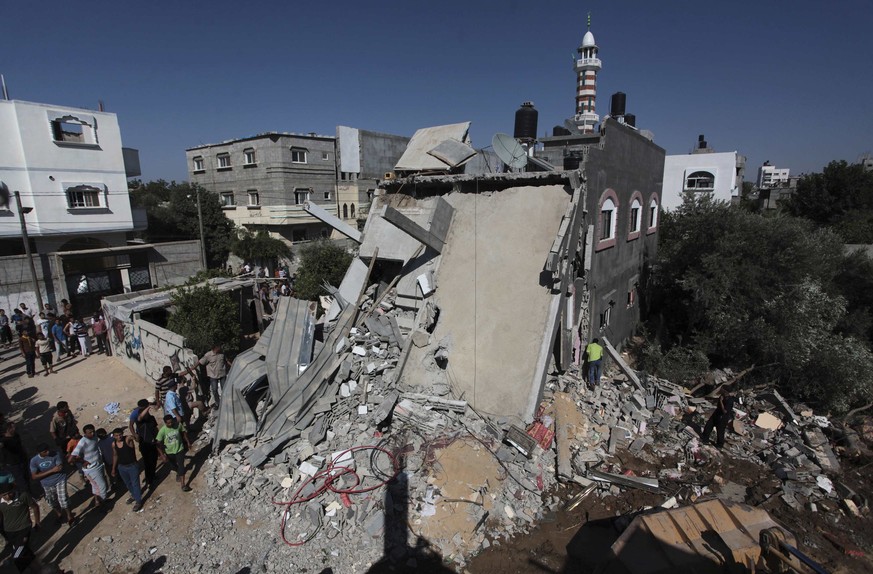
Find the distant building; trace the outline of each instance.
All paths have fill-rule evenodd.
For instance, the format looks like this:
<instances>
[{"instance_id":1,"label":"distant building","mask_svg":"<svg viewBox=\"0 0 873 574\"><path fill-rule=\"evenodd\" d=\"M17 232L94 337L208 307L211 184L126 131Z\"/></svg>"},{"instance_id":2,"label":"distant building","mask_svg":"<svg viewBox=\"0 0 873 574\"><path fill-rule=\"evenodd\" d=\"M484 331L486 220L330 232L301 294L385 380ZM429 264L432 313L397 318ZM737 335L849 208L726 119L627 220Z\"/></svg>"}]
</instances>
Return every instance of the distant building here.
<instances>
[{"instance_id":1,"label":"distant building","mask_svg":"<svg viewBox=\"0 0 873 574\"><path fill-rule=\"evenodd\" d=\"M769 161L765 161L765 163L759 168L758 173L757 186L762 189L789 187L790 169L786 168L777 168L771 165Z\"/></svg>"},{"instance_id":2,"label":"distant building","mask_svg":"<svg viewBox=\"0 0 873 574\"><path fill-rule=\"evenodd\" d=\"M716 200L730 203L738 201L742 192L745 169L745 157L736 152L714 152L700 135L696 149L690 154L669 155L665 157L662 191L661 196L663 208L673 210L681 205L686 193L702 194L706 193Z\"/></svg>"},{"instance_id":3,"label":"distant building","mask_svg":"<svg viewBox=\"0 0 873 574\"><path fill-rule=\"evenodd\" d=\"M862 156L859 161L865 171L873 171L873 155L869 154L869 153Z\"/></svg>"},{"instance_id":4,"label":"distant building","mask_svg":"<svg viewBox=\"0 0 873 574\"><path fill-rule=\"evenodd\" d=\"M331 228L305 210L305 203L310 202L351 223L365 217L375 182L391 169L405 146L407 138L339 126L336 136L271 132L256 136L189 148L186 153L190 181L218 195L226 215L238 226L254 230L262 229L290 243L306 241L330 236Z\"/></svg>"},{"instance_id":5,"label":"distant building","mask_svg":"<svg viewBox=\"0 0 873 574\"><path fill-rule=\"evenodd\" d=\"M24 249L21 226L14 193L19 192L37 276L40 297L46 302L55 304L62 299L69 299L77 313L85 314L97 310L101 296L140 290L179 281L197 269L198 242L177 242L160 247L128 243L130 232L146 229L145 211L132 209L126 179L140 175L138 150L123 147L117 116L113 113L14 100L0 100L0 189L9 191L9 197L0 197L0 281L3 286L0 307L8 309L23 301L35 309L37 299Z\"/></svg>"}]
</instances>

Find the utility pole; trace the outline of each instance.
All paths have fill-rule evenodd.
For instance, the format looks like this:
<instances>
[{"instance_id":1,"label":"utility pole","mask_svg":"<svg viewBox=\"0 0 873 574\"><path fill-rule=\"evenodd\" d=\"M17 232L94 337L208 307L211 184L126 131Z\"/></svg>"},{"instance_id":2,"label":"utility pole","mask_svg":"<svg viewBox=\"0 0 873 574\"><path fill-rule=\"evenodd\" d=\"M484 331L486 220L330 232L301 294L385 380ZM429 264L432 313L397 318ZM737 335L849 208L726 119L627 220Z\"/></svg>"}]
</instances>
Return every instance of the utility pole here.
<instances>
[{"instance_id":1,"label":"utility pole","mask_svg":"<svg viewBox=\"0 0 873 574\"><path fill-rule=\"evenodd\" d=\"M31 251L27 230L25 216L25 211L22 207L19 191L14 191L20 222L21 229L25 250L31 273L32 287L36 295L38 305L37 314L43 310L43 302ZM32 208L27 208L27 212L31 212Z\"/></svg>"},{"instance_id":2,"label":"utility pole","mask_svg":"<svg viewBox=\"0 0 873 574\"><path fill-rule=\"evenodd\" d=\"M198 217L200 240L201 262L201 266L204 271L207 269L207 264L205 246L205 242L203 224L199 186L196 190L196 196Z\"/></svg>"}]
</instances>

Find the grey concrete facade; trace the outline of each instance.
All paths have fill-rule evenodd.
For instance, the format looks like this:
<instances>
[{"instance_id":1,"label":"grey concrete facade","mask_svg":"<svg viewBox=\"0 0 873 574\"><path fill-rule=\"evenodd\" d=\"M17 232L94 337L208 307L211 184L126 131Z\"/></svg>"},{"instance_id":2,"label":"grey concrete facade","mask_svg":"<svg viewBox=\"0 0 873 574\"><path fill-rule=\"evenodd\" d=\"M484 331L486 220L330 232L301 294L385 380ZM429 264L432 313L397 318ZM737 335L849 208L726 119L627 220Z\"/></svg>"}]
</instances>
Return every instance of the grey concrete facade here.
<instances>
[{"instance_id":1,"label":"grey concrete facade","mask_svg":"<svg viewBox=\"0 0 873 574\"><path fill-rule=\"evenodd\" d=\"M34 255L37 278L43 301L56 307L62 298L69 300L77 313L87 314L99 310L99 301L102 296L150 289L155 285L162 287L182 284L200 269L200 249L198 240L72 251L44 252ZM0 257L0 308L9 309L23 302L33 309L38 308L26 255L13 256Z\"/></svg>"}]
</instances>

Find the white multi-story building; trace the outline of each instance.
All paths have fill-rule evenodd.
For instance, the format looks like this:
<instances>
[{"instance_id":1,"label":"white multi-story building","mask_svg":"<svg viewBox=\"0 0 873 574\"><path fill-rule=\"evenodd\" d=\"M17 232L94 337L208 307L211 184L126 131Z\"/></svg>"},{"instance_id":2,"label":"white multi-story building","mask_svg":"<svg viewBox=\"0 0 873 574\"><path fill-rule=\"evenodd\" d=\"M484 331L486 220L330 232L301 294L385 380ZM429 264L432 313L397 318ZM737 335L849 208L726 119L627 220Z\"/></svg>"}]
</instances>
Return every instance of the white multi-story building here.
<instances>
[{"instance_id":1,"label":"white multi-story building","mask_svg":"<svg viewBox=\"0 0 873 574\"><path fill-rule=\"evenodd\" d=\"M761 189L781 188L789 186L790 169L786 168L777 168L771 165L768 160L759 168L758 173L757 186Z\"/></svg>"},{"instance_id":2,"label":"white multi-story building","mask_svg":"<svg viewBox=\"0 0 873 574\"><path fill-rule=\"evenodd\" d=\"M126 178L139 175L138 151L123 148L117 116L112 113L12 100L0 100L0 179L9 193L8 205L0 205L0 239L13 239L1 253L9 255L21 247L21 226L13 193L18 190L26 216L27 230L37 252L45 252L126 245L127 233L135 228Z\"/></svg>"},{"instance_id":3,"label":"white multi-story building","mask_svg":"<svg viewBox=\"0 0 873 574\"><path fill-rule=\"evenodd\" d=\"M713 199L730 203L739 200L742 190L745 162L745 157L735 151L729 152L697 153L665 156L665 160L661 198L662 209L674 209L681 205L686 192L698 194L708 193Z\"/></svg>"}]
</instances>

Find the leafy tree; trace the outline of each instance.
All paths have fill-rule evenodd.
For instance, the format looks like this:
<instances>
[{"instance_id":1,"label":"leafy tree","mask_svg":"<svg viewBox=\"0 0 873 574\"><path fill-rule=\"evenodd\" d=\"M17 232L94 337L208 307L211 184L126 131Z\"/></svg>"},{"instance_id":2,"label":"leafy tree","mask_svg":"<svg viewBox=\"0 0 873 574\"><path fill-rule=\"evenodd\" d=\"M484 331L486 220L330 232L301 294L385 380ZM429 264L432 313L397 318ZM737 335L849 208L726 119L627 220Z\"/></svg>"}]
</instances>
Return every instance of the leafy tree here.
<instances>
[{"instance_id":1,"label":"leafy tree","mask_svg":"<svg viewBox=\"0 0 873 574\"><path fill-rule=\"evenodd\" d=\"M827 405L840 410L862 397L873 397L873 380L866 376L853 382L851 389L837 375L850 369L855 374L864 366L873 373L873 361L869 361L869 341L851 337L845 320L848 297L843 294L840 277L845 268L842 241L835 233L798 218L750 213L704 197L689 200L662 219L658 269L654 278L652 305L660 322L654 325L669 355L674 346L686 347L685 354L674 357L680 366L684 357L694 357L692 351L702 352L717 366L745 368L751 365L771 365L768 371L793 395L825 400ZM851 293L854 305L868 309L869 301L860 293ZM820 367L845 358L847 365L839 370ZM864 267L856 266L852 272L866 276ZM823 396L818 388L827 384L830 392ZM816 371L816 381L809 380L811 371Z\"/></svg>"},{"instance_id":2,"label":"leafy tree","mask_svg":"<svg viewBox=\"0 0 873 574\"><path fill-rule=\"evenodd\" d=\"M144 183L134 179L129 185L132 203L146 209L148 220L148 228L144 233L144 239L153 242L175 241L200 238L197 205L197 194L200 194L207 261L208 267L222 267L226 261L234 235L234 223L225 216L217 195L208 192L195 184L170 182L160 180Z\"/></svg>"},{"instance_id":3,"label":"leafy tree","mask_svg":"<svg viewBox=\"0 0 873 574\"><path fill-rule=\"evenodd\" d=\"M172 298L174 308L168 320L168 329L185 337L187 346L200 356L215 345L221 345L225 352L233 353L239 349L240 326L237 305L227 294L219 291L209 284L179 288Z\"/></svg>"},{"instance_id":4,"label":"leafy tree","mask_svg":"<svg viewBox=\"0 0 873 574\"><path fill-rule=\"evenodd\" d=\"M253 232L243 227L238 233L231 246L231 251L245 261L254 262L275 262L282 258L289 259L291 255L291 250L285 242L272 237L264 229Z\"/></svg>"},{"instance_id":5,"label":"leafy tree","mask_svg":"<svg viewBox=\"0 0 873 574\"><path fill-rule=\"evenodd\" d=\"M873 172L866 172L861 164L849 164L845 161L832 161L819 173L809 174L801 177L793 194L783 202L784 209L790 214L808 219L824 226L833 226L847 243L873 243Z\"/></svg>"},{"instance_id":6,"label":"leafy tree","mask_svg":"<svg viewBox=\"0 0 873 574\"><path fill-rule=\"evenodd\" d=\"M309 245L302 250L300 254L301 263L297 273L297 278L294 284L295 293L298 298L306 300L316 300L319 296L329 294L323 286L325 282L334 286L338 286L352 260L352 256L342 248L327 240L320 240Z\"/></svg>"}]
</instances>

